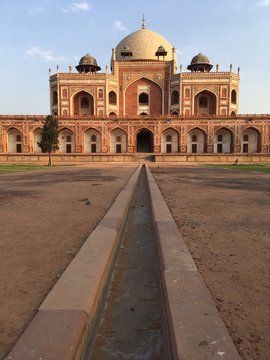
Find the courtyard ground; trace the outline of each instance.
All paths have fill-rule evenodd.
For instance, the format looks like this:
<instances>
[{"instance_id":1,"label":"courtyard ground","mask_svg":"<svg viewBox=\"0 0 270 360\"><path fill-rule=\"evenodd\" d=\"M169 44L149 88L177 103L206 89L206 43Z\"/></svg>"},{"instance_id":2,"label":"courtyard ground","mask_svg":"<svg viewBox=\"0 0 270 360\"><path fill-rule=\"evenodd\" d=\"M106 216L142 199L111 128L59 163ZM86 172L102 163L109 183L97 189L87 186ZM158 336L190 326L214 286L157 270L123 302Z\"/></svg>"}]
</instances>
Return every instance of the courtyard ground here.
<instances>
[{"instance_id":1,"label":"courtyard ground","mask_svg":"<svg viewBox=\"0 0 270 360\"><path fill-rule=\"evenodd\" d=\"M104 215L135 169L135 165L99 165L87 167L74 167L32 171L23 173L1 174L0 179L0 323L0 359L3 359L35 314L38 307L66 267L75 255L82 244Z\"/></svg>"},{"instance_id":2,"label":"courtyard ground","mask_svg":"<svg viewBox=\"0 0 270 360\"><path fill-rule=\"evenodd\" d=\"M270 175L226 169L209 167L189 167L153 165L151 169L184 239L205 281L235 343L244 360L270 360Z\"/></svg>"},{"instance_id":3,"label":"courtyard ground","mask_svg":"<svg viewBox=\"0 0 270 360\"><path fill-rule=\"evenodd\" d=\"M194 259L243 358L247 360L270 360L270 260L270 175L224 169L220 168L169 166L153 164L151 168ZM89 234L95 227L135 169L134 165L122 164L106 165L94 164L89 167L75 167L44 170L25 173L7 174L0 175L0 360L4 357L35 314L37 308Z\"/></svg>"}]
</instances>

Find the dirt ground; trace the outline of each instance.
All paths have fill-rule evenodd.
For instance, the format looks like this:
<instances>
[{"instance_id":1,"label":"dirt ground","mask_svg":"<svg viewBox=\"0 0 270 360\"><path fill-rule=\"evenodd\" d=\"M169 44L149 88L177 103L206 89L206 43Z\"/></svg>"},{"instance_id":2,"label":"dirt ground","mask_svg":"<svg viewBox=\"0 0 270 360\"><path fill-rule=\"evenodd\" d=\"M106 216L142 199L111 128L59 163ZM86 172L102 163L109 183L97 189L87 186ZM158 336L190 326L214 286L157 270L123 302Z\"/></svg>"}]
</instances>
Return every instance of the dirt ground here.
<instances>
[{"instance_id":1,"label":"dirt ground","mask_svg":"<svg viewBox=\"0 0 270 360\"><path fill-rule=\"evenodd\" d=\"M158 184L188 247L210 291L236 345L244 360L270 360L270 175L214 168L196 167L188 167L153 165L152 170Z\"/></svg>"},{"instance_id":2,"label":"dirt ground","mask_svg":"<svg viewBox=\"0 0 270 360\"><path fill-rule=\"evenodd\" d=\"M22 173L0 175L0 305L0 359L4 358L8 352L35 314L40 304L66 267L75 255L82 244L104 215L135 169L135 165L98 165L87 167L72 167Z\"/></svg>"}]
</instances>

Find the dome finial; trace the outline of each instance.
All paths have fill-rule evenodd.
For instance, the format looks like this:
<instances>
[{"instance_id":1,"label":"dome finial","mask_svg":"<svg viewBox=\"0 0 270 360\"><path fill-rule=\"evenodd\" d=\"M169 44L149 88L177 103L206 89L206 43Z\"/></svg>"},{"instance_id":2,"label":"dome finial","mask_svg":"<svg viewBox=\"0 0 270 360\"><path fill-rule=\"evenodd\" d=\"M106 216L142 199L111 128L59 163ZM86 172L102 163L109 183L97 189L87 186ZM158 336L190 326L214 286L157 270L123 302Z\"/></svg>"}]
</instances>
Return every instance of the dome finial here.
<instances>
[{"instance_id":1,"label":"dome finial","mask_svg":"<svg viewBox=\"0 0 270 360\"><path fill-rule=\"evenodd\" d=\"M145 18L143 13L142 20L142 29L145 29L146 27L146 23Z\"/></svg>"}]
</instances>

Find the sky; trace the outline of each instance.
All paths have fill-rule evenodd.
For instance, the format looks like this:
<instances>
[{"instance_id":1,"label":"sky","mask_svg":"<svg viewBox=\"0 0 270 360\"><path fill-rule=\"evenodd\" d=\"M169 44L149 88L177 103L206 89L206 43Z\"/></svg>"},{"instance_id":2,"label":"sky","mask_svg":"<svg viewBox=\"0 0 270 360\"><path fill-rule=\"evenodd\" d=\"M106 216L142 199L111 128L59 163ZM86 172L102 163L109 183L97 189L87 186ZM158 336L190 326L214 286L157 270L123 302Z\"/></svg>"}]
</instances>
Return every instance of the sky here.
<instances>
[{"instance_id":1,"label":"sky","mask_svg":"<svg viewBox=\"0 0 270 360\"><path fill-rule=\"evenodd\" d=\"M67 72L70 64L75 68L80 58L88 52L94 56L104 72L106 65L110 65L111 51L125 36L141 28L142 17L144 13L147 28L158 33L167 39L177 50L177 60L185 72L193 56L200 52L208 56L211 64L220 64L220 71L228 71L231 63L234 71L240 66L240 107L239 112L243 114L270 113L270 44L270 0L138 0L134 1L122 0L82 0L0 0L0 114L49 114L49 93L48 68L55 74L57 64L60 72Z\"/></svg>"}]
</instances>

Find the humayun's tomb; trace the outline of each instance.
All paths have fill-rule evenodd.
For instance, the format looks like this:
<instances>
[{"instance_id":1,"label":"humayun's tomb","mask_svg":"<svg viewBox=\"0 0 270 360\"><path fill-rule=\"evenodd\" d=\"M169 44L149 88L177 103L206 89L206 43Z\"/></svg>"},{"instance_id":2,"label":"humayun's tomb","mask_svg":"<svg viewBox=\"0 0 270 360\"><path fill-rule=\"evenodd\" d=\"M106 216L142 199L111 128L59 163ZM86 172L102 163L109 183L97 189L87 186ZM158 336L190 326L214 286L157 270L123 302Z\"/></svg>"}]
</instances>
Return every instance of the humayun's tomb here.
<instances>
[{"instance_id":1,"label":"humayun's tomb","mask_svg":"<svg viewBox=\"0 0 270 360\"><path fill-rule=\"evenodd\" d=\"M200 53L193 57L186 71L177 65L175 48L163 37L155 32L148 30L143 19L142 28L125 37L112 51L110 71L101 72L96 59L88 53L81 58L74 71L71 65L66 73L60 72L58 66L55 74L49 73L50 91L50 114L57 116L59 125L59 147L58 154L86 157L101 156L133 155L139 153L150 153L156 156L175 156L200 154L217 155L258 155L269 159L270 145L270 115L242 115L238 113L240 69L234 71L232 65L228 66L228 71L220 71L219 66L211 65L208 57ZM45 116L30 116L0 115L0 155L23 155L27 157L40 154L41 150L37 144L40 140L43 123Z\"/></svg>"}]
</instances>

